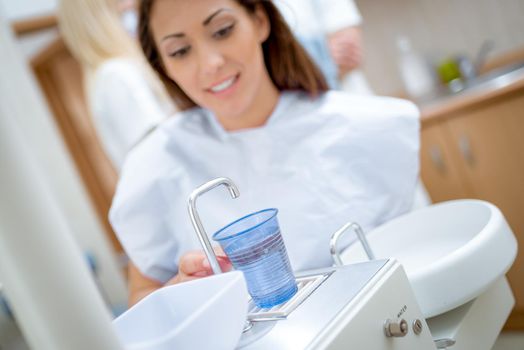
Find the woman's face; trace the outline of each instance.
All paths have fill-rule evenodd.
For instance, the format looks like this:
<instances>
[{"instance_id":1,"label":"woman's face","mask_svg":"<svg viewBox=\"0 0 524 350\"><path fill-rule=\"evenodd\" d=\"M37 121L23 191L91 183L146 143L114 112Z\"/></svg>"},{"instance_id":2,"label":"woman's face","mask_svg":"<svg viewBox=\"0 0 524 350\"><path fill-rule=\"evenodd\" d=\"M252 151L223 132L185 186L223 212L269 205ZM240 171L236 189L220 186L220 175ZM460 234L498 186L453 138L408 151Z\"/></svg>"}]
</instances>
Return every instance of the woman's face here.
<instances>
[{"instance_id":1,"label":"woman's face","mask_svg":"<svg viewBox=\"0 0 524 350\"><path fill-rule=\"evenodd\" d=\"M156 0L150 19L153 36L167 73L196 104L211 110L221 119L232 121L255 110L267 89L276 90L265 67L261 45L267 38L270 30L267 18L262 9L257 10L255 14L250 14L239 4L233 0Z\"/></svg>"}]
</instances>

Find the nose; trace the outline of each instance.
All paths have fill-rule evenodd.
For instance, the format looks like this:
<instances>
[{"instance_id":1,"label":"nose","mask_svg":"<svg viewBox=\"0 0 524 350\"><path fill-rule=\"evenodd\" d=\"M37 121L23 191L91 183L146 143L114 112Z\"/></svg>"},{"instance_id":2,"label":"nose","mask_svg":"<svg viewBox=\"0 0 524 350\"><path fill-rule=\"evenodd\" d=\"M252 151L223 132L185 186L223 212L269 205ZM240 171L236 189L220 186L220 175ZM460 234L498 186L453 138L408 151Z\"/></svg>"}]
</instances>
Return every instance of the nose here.
<instances>
[{"instance_id":1,"label":"nose","mask_svg":"<svg viewBox=\"0 0 524 350\"><path fill-rule=\"evenodd\" d=\"M220 69L224 66L225 62L224 56L216 46L212 45L205 45L200 48L199 53L199 63L201 72L205 75L213 75L220 71Z\"/></svg>"}]
</instances>

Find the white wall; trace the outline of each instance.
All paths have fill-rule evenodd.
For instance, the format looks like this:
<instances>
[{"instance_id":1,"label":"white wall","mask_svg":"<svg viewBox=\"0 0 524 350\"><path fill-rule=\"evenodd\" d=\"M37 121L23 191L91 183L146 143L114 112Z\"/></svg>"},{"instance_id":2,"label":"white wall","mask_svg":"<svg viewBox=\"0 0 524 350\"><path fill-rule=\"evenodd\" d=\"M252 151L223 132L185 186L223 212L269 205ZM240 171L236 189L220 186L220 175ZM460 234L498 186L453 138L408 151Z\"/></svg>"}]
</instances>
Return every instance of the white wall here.
<instances>
[{"instance_id":1,"label":"white wall","mask_svg":"<svg viewBox=\"0 0 524 350\"><path fill-rule=\"evenodd\" d=\"M474 55L485 39L493 39L496 46L493 54L503 53L524 46L524 0L356 0L364 19L365 72L373 88L379 93L385 94L396 93L403 89L397 67L397 53L395 45L395 37L400 34L408 35L417 50L432 60L437 60L447 56L459 53Z\"/></svg>"},{"instance_id":2,"label":"white wall","mask_svg":"<svg viewBox=\"0 0 524 350\"><path fill-rule=\"evenodd\" d=\"M55 14L58 0L0 0L0 9L6 18L12 21L22 20L46 15ZM34 33L30 33L17 40L18 44L23 55L28 59L36 55L58 36L58 30L54 28L49 29Z\"/></svg>"},{"instance_id":3,"label":"white wall","mask_svg":"<svg viewBox=\"0 0 524 350\"><path fill-rule=\"evenodd\" d=\"M3 12L7 18L11 20L15 20L22 19L30 17L46 15L53 13L57 6L58 0L0 0L0 4L2 7Z\"/></svg>"},{"instance_id":4,"label":"white wall","mask_svg":"<svg viewBox=\"0 0 524 350\"><path fill-rule=\"evenodd\" d=\"M17 43L22 54L28 61L32 58L36 56L50 44L58 38L59 34L57 28L51 28L34 33L30 33L18 38Z\"/></svg>"}]
</instances>

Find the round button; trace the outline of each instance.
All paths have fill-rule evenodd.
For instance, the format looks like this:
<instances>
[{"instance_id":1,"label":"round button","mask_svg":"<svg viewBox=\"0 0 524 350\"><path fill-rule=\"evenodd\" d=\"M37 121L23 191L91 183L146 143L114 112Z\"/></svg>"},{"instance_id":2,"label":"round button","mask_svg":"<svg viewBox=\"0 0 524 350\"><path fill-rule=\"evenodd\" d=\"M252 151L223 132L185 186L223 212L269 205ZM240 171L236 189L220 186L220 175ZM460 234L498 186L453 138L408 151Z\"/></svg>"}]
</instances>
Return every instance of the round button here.
<instances>
[{"instance_id":1,"label":"round button","mask_svg":"<svg viewBox=\"0 0 524 350\"><path fill-rule=\"evenodd\" d=\"M418 335L422 332L423 326L423 325L420 319L415 319L417 320L414 320L412 325L413 331L416 335Z\"/></svg>"},{"instance_id":2,"label":"round button","mask_svg":"<svg viewBox=\"0 0 524 350\"><path fill-rule=\"evenodd\" d=\"M396 322L390 319L387 319L384 324L384 328L385 334L388 337L401 337L405 336L408 332L408 324L404 319L400 319L400 320Z\"/></svg>"}]
</instances>

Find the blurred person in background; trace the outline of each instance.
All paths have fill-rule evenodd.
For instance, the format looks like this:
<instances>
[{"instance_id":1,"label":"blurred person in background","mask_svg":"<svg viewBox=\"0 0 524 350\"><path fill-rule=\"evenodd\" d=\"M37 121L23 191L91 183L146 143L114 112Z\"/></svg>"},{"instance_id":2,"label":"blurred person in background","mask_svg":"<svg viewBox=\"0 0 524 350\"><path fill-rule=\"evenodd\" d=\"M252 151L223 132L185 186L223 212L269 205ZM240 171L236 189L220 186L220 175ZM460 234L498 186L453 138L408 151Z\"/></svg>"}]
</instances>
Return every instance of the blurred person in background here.
<instances>
[{"instance_id":1,"label":"blurred person in background","mask_svg":"<svg viewBox=\"0 0 524 350\"><path fill-rule=\"evenodd\" d=\"M120 170L128 151L165 118L174 113L176 109L165 87L147 63L134 37L136 33L136 12L133 1L103 0L61 0L58 14L61 33L69 49L82 66L84 72L87 100L98 136L106 153L112 162L116 170Z\"/></svg>"},{"instance_id":2,"label":"blurred person in background","mask_svg":"<svg viewBox=\"0 0 524 350\"><path fill-rule=\"evenodd\" d=\"M361 29L362 17L354 1L350 0L274 0L274 1L299 41L314 60L326 78L330 88L343 90L351 93L368 95L373 93L363 73L359 68L363 60ZM423 184L419 179L416 190L412 209L417 209L429 205L431 201Z\"/></svg>"},{"instance_id":3,"label":"blurred person in background","mask_svg":"<svg viewBox=\"0 0 524 350\"><path fill-rule=\"evenodd\" d=\"M331 88L344 90L352 93L369 94L373 93L363 73L358 69L362 62L362 43L360 26L362 19L354 0L276 0L274 1L300 42L305 48L315 61L325 76L327 81Z\"/></svg>"}]
</instances>

